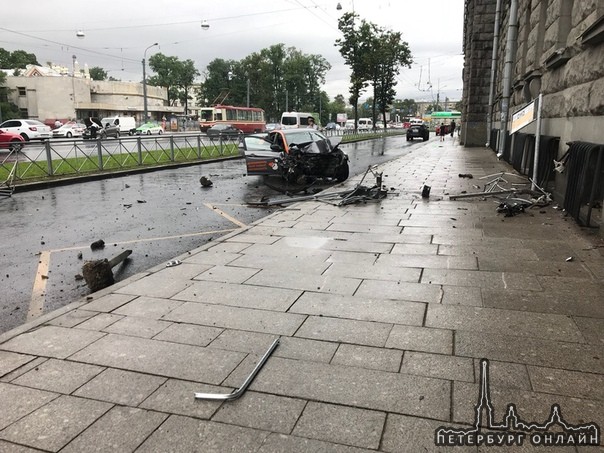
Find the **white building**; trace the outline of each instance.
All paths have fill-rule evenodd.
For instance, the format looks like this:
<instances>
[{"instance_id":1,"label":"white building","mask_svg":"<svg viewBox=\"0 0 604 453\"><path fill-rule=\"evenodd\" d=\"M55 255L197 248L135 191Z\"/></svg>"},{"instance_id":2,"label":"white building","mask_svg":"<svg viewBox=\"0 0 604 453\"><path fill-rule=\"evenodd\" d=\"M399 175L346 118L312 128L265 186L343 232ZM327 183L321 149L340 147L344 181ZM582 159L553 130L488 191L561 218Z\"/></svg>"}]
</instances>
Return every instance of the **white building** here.
<instances>
[{"instance_id":1,"label":"white building","mask_svg":"<svg viewBox=\"0 0 604 453\"><path fill-rule=\"evenodd\" d=\"M87 68L80 72L75 63L74 68L75 77L63 68L55 66L47 67L29 65L21 75L15 76L13 70L6 70L6 86L9 90L8 101L17 105L23 118L33 118L52 125L55 120L81 119L89 116L105 117L118 115L135 117L138 122L143 122L144 110L143 84L135 82L107 81L91 81ZM147 107L149 119L158 120L184 114L183 106L168 106L166 88L147 85Z\"/></svg>"}]
</instances>

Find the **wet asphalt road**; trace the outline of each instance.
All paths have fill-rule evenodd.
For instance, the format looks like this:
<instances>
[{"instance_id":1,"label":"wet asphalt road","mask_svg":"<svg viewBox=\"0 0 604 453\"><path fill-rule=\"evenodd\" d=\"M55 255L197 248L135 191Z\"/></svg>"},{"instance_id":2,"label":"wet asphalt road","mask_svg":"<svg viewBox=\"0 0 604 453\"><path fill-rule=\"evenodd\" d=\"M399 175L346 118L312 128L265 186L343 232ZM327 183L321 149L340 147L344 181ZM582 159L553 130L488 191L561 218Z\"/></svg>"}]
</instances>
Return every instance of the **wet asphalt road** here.
<instances>
[{"instance_id":1,"label":"wet asphalt road","mask_svg":"<svg viewBox=\"0 0 604 453\"><path fill-rule=\"evenodd\" d=\"M31 317L59 308L90 293L84 281L75 279L77 274L81 274L84 261L110 258L127 249L134 250L126 265L114 268L114 277L119 280L164 262L267 215L277 208L255 207L245 204L265 197L282 196L264 184L261 177L245 177L245 165L242 159L105 179L27 192L16 192L12 197L0 199L0 216L2 228L0 243L0 333L19 325ZM342 145L350 158L352 174L363 173L368 166L394 159L422 146L422 141L408 143L403 136ZM103 250L92 251L89 244L100 239L107 243ZM199 183L200 176L209 177L214 183L212 188L202 188Z\"/></svg>"}]
</instances>

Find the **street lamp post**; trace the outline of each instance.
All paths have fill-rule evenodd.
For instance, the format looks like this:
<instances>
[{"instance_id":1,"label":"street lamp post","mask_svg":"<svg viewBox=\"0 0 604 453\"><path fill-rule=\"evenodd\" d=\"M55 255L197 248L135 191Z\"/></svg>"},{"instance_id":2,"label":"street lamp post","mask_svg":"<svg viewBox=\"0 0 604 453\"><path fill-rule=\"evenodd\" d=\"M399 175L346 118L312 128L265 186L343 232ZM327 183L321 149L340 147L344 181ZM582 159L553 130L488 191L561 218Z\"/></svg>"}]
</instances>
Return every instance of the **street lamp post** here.
<instances>
[{"instance_id":1,"label":"street lamp post","mask_svg":"<svg viewBox=\"0 0 604 453\"><path fill-rule=\"evenodd\" d=\"M155 46L159 46L157 42L146 48L144 52L144 56L142 60L143 74L143 91L144 111L144 115L143 122L146 122L148 118L148 110L147 97L146 74L146 54L149 49Z\"/></svg>"}]
</instances>

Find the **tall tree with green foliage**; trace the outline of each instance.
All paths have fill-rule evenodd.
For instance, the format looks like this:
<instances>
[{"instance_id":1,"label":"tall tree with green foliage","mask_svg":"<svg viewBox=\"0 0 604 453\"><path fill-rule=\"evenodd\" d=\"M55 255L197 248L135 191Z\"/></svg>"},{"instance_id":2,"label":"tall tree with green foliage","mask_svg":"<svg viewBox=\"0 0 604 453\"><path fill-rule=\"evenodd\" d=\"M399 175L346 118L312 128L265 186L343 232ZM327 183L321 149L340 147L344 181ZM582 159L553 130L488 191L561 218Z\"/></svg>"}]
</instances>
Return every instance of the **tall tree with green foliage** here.
<instances>
[{"instance_id":1,"label":"tall tree with green foliage","mask_svg":"<svg viewBox=\"0 0 604 453\"><path fill-rule=\"evenodd\" d=\"M90 67L89 72L90 76L92 80L98 81L102 81L107 80L108 76L108 74L103 68L94 66L96 67Z\"/></svg>"},{"instance_id":2,"label":"tall tree with green foliage","mask_svg":"<svg viewBox=\"0 0 604 453\"><path fill-rule=\"evenodd\" d=\"M388 30L378 28L374 26L373 45L372 44L373 52L369 55L370 65L371 82L374 90L374 96L372 108L372 115L375 125L376 117L376 107L378 107L386 125L386 111L388 107L394 100L396 93L394 88L397 82L396 77L400 72L400 68L403 66L411 67L412 60L410 50L408 44L402 40L402 36L401 32L395 32Z\"/></svg>"},{"instance_id":3,"label":"tall tree with green foliage","mask_svg":"<svg viewBox=\"0 0 604 453\"><path fill-rule=\"evenodd\" d=\"M31 64L35 65L39 65L36 57L33 53L29 53L22 50L16 50L12 52L6 50L0 47L0 69L25 69L27 65Z\"/></svg>"},{"instance_id":4,"label":"tall tree with green foliage","mask_svg":"<svg viewBox=\"0 0 604 453\"><path fill-rule=\"evenodd\" d=\"M357 127L358 109L358 102L361 95L368 85L367 80L370 80L370 58L374 41L374 26L362 19L359 25L355 24L358 14L349 12L342 15L338 22L338 27L344 37L337 39L335 45L337 46L345 62L351 68L349 93L350 91L350 103L352 103L355 120L355 131Z\"/></svg>"},{"instance_id":5,"label":"tall tree with green foliage","mask_svg":"<svg viewBox=\"0 0 604 453\"><path fill-rule=\"evenodd\" d=\"M8 100L8 95L11 90L5 86L6 82L6 74L0 70L0 122L10 119L14 118L18 118L20 114L18 106Z\"/></svg>"},{"instance_id":6,"label":"tall tree with green foliage","mask_svg":"<svg viewBox=\"0 0 604 453\"><path fill-rule=\"evenodd\" d=\"M186 112L188 108L189 91L193 85L195 78L199 75L199 71L194 67L194 62L190 59L183 61L174 56L167 56L161 53L153 54L149 59L149 67L157 74L147 79L149 85L166 87L168 95L168 105L175 105L177 100L184 104Z\"/></svg>"}]
</instances>

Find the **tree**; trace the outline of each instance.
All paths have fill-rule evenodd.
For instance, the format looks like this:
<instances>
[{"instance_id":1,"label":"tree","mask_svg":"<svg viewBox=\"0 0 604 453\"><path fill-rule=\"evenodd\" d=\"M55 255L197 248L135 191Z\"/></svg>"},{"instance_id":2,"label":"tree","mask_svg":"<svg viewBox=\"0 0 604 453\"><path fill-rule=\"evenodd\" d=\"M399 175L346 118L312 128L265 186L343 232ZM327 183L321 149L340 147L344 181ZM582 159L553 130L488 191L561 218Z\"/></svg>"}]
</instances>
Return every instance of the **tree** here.
<instances>
[{"instance_id":1,"label":"tree","mask_svg":"<svg viewBox=\"0 0 604 453\"><path fill-rule=\"evenodd\" d=\"M372 25L362 20L359 27L355 26L355 21L358 16L356 13L346 13L338 20L338 27L341 32L343 37L336 40L336 46L339 46L339 50L346 64L351 67L350 86L349 91L351 96L349 100L352 105L355 119L355 130L357 129L358 109L358 101L363 91L367 86L367 81L370 77L370 55L372 51L371 47L373 43Z\"/></svg>"},{"instance_id":2,"label":"tree","mask_svg":"<svg viewBox=\"0 0 604 453\"><path fill-rule=\"evenodd\" d=\"M394 89L397 83L396 78L400 71L401 66L411 67L412 60L410 50L407 43L403 41L401 33L377 28L374 37L373 52L369 55L374 95L374 100L372 109L374 124L376 119L375 110L378 105L385 125L386 123L386 109L393 102L396 92Z\"/></svg>"},{"instance_id":3,"label":"tree","mask_svg":"<svg viewBox=\"0 0 604 453\"><path fill-rule=\"evenodd\" d=\"M5 69L25 69L27 65L31 64L35 65L39 65L36 56L32 53L28 53L22 50L18 50L11 52L4 49L0 47L0 68Z\"/></svg>"},{"instance_id":4,"label":"tree","mask_svg":"<svg viewBox=\"0 0 604 453\"><path fill-rule=\"evenodd\" d=\"M90 76L92 80L101 81L107 80L108 76L108 74L103 68L94 66L96 67L90 67L89 72Z\"/></svg>"}]
</instances>

